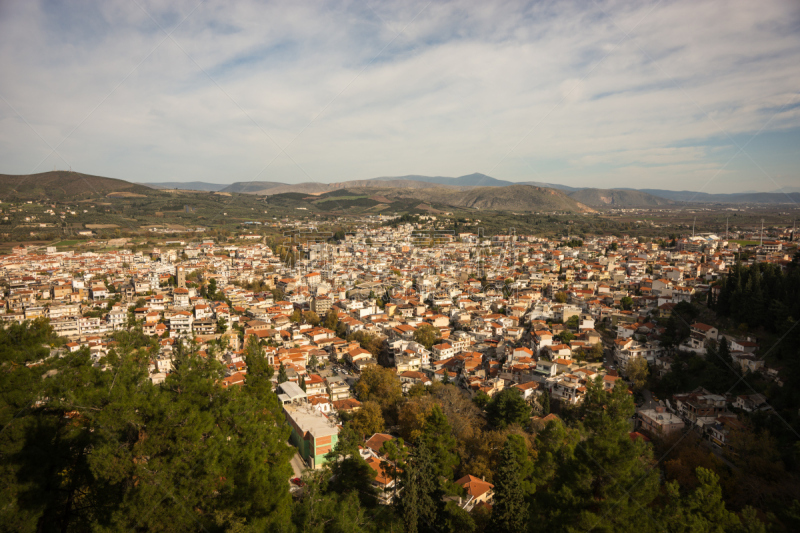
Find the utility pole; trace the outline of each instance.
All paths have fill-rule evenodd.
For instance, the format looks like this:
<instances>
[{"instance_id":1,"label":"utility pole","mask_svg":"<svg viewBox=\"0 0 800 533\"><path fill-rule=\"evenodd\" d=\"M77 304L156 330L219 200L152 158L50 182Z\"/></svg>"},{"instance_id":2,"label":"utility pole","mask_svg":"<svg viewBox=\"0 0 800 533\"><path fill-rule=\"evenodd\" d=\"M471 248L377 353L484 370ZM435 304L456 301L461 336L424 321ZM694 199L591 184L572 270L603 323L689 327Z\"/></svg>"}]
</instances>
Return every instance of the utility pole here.
<instances>
[{"instance_id":1,"label":"utility pole","mask_svg":"<svg viewBox=\"0 0 800 533\"><path fill-rule=\"evenodd\" d=\"M695 216L693 223L693 232L692 237L695 237L695 230L696 218Z\"/></svg>"},{"instance_id":2,"label":"utility pole","mask_svg":"<svg viewBox=\"0 0 800 533\"><path fill-rule=\"evenodd\" d=\"M761 223L760 242L760 246L763 246L763 225L764 221L765 220L761 219Z\"/></svg>"},{"instance_id":3,"label":"utility pole","mask_svg":"<svg viewBox=\"0 0 800 533\"><path fill-rule=\"evenodd\" d=\"M728 227L729 229L728 221L728 217L726 217L726 242L729 238L729 234Z\"/></svg>"}]
</instances>

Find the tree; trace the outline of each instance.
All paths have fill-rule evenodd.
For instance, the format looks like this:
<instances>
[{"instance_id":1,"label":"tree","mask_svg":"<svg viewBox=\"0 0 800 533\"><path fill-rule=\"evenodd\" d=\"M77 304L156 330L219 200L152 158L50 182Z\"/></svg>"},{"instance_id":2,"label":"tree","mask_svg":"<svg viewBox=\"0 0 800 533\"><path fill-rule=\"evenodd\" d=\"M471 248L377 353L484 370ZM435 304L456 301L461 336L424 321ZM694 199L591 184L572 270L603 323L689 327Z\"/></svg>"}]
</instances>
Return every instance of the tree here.
<instances>
[{"instance_id":1,"label":"tree","mask_svg":"<svg viewBox=\"0 0 800 533\"><path fill-rule=\"evenodd\" d=\"M318 365L319 365L319 361L315 353L312 352L312 353L309 358L308 366L312 371L317 369Z\"/></svg>"},{"instance_id":2,"label":"tree","mask_svg":"<svg viewBox=\"0 0 800 533\"><path fill-rule=\"evenodd\" d=\"M550 414L550 408L551 410L550 401L550 397L549 390L545 389L538 399L540 405L542 409L542 416L546 416L546 415Z\"/></svg>"},{"instance_id":3,"label":"tree","mask_svg":"<svg viewBox=\"0 0 800 533\"><path fill-rule=\"evenodd\" d=\"M490 526L490 531L501 532L520 533L526 530L527 506L524 500L525 494L522 486L519 457L515 454L513 448L514 444L509 439L502 450L501 463L494 481L494 492L492 514Z\"/></svg>"},{"instance_id":4,"label":"tree","mask_svg":"<svg viewBox=\"0 0 800 533\"><path fill-rule=\"evenodd\" d=\"M424 444L429 451L435 474L449 480L452 479L453 471L458 462L458 457L455 452L458 443L452 433L452 428L438 403L434 405L425 420L425 424L419 442Z\"/></svg>"},{"instance_id":5,"label":"tree","mask_svg":"<svg viewBox=\"0 0 800 533\"><path fill-rule=\"evenodd\" d=\"M479 390L473 399L474 404L481 409L485 409L491 399L485 392Z\"/></svg>"},{"instance_id":6,"label":"tree","mask_svg":"<svg viewBox=\"0 0 800 533\"><path fill-rule=\"evenodd\" d=\"M631 310L633 306L633 299L629 296L624 296L620 301L620 305L623 310Z\"/></svg>"},{"instance_id":7,"label":"tree","mask_svg":"<svg viewBox=\"0 0 800 533\"><path fill-rule=\"evenodd\" d=\"M588 358L592 361L598 362L602 360L604 356L604 349L602 343L598 342L599 343L594 344L588 354Z\"/></svg>"},{"instance_id":8,"label":"tree","mask_svg":"<svg viewBox=\"0 0 800 533\"><path fill-rule=\"evenodd\" d=\"M432 460L431 452L423 440L414 448L401 478L401 485L402 489L398 503L398 510L404 521L406 533L429 532L437 532L438 528L436 526L439 518L443 493L437 480L435 466Z\"/></svg>"},{"instance_id":9,"label":"tree","mask_svg":"<svg viewBox=\"0 0 800 533\"><path fill-rule=\"evenodd\" d=\"M701 484L691 493L682 497L677 483L673 481L666 484L667 503L661 512L660 521L669 533L688 533L696 531L712 531L716 532L731 531L741 524L735 514L726 510L719 484L719 478L712 472L703 468L697 468L696 474Z\"/></svg>"},{"instance_id":10,"label":"tree","mask_svg":"<svg viewBox=\"0 0 800 533\"><path fill-rule=\"evenodd\" d=\"M277 381L279 385L280 384L288 381L288 376L285 368L282 361L281 363L280 361L279 370Z\"/></svg>"},{"instance_id":11,"label":"tree","mask_svg":"<svg viewBox=\"0 0 800 533\"><path fill-rule=\"evenodd\" d=\"M567 328L578 331L577 330L578 328L580 323L580 319L579 315L573 315L569 317L570 318L566 321L565 325Z\"/></svg>"},{"instance_id":12,"label":"tree","mask_svg":"<svg viewBox=\"0 0 800 533\"><path fill-rule=\"evenodd\" d=\"M567 294L561 291L559 291L555 293L554 298L556 302L563 304L567 302Z\"/></svg>"},{"instance_id":13,"label":"tree","mask_svg":"<svg viewBox=\"0 0 800 533\"><path fill-rule=\"evenodd\" d=\"M567 330L563 330L559 335L560 338L563 343L567 344L574 339L575 335L571 332Z\"/></svg>"},{"instance_id":14,"label":"tree","mask_svg":"<svg viewBox=\"0 0 800 533\"><path fill-rule=\"evenodd\" d=\"M305 393L306 389L306 385L304 376L300 375L298 379L298 385Z\"/></svg>"},{"instance_id":15,"label":"tree","mask_svg":"<svg viewBox=\"0 0 800 533\"><path fill-rule=\"evenodd\" d=\"M362 348L368 351L377 359L380 355L383 349L383 342L381 338L366 331L358 331L348 337L348 340L354 341L358 341L361 347Z\"/></svg>"},{"instance_id":16,"label":"tree","mask_svg":"<svg viewBox=\"0 0 800 533\"><path fill-rule=\"evenodd\" d=\"M526 425L530 417L531 408L525 401L516 389L508 388L493 396L487 406L487 417L491 424L498 428L503 429L510 425L515 424L522 426Z\"/></svg>"},{"instance_id":17,"label":"tree","mask_svg":"<svg viewBox=\"0 0 800 533\"><path fill-rule=\"evenodd\" d=\"M354 415L350 423L351 428L361 439L384 430L385 424L380 405L374 401L367 401L362 403L361 407Z\"/></svg>"},{"instance_id":18,"label":"tree","mask_svg":"<svg viewBox=\"0 0 800 533\"><path fill-rule=\"evenodd\" d=\"M626 366L625 371L628 378L632 383L633 390L637 392L642 389L646 385L649 374L649 370L647 362L643 357L636 357L629 360Z\"/></svg>"},{"instance_id":19,"label":"tree","mask_svg":"<svg viewBox=\"0 0 800 533\"><path fill-rule=\"evenodd\" d=\"M296 323L300 323L302 319L302 316L299 310L300 309L295 309L291 316L290 317L290 321Z\"/></svg>"},{"instance_id":20,"label":"tree","mask_svg":"<svg viewBox=\"0 0 800 533\"><path fill-rule=\"evenodd\" d=\"M29 382L40 403L17 410L11 420L2 418L0 485L0 522L8 530L164 530L213 529L220 516L234 524L246 519L248 524L263 530L288 522L292 505L285 481L292 473L288 462L294 452L284 444L289 434L277 398L271 390L247 386L224 389L220 384L224 368L215 359L200 357L179 345L175 350L173 370L161 386L152 385L147 372L149 345L136 334L124 333L102 363L107 369L95 367L87 349L59 357L40 359L42 342L29 346L27 339L48 340L40 331L32 335L10 328L17 341L9 347L7 333L0 333L0 365L7 367L10 352L41 361L33 370L49 377ZM24 373L13 371L0 373L0 381L12 375L17 382L15 391L24 389ZM0 417L15 398L3 382Z\"/></svg>"},{"instance_id":21,"label":"tree","mask_svg":"<svg viewBox=\"0 0 800 533\"><path fill-rule=\"evenodd\" d=\"M396 406L402 397L402 388L397 374L390 369L378 366L369 366L363 370L360 378L355 386L355 392L360 401L364 402L369 401L374 401L378 403L385 414Z\"/></svg>"},{"instance_id":22,"label":"tree","mask_svg":"<svg viewBox=\"0 0 800 533\"><path fill-rule=\"evenodd\" d=\"M226 332L228 328L228 325L226 319L222 317L218 319L217 324L217 333L218 333L222 334Z\"/></svg>"},{"instance_id":23,"label":"tree","mask_svg":"<svg viewBox=\"0 0 800 533\"><path fill-rule=\"evenodd\" d=\"M346 494L353 491L357 494L363 505L371 507L377 504L376 493L372 483L376 475L376 471L371 468L361 456L358 449L360 439L350 424L346 424L339 433L337 443L333 449L326 454L326 466L330 471L332 475L330 483L330 489L340 494Z\"/></svg>"},{"instance_id":24,"label":"tree","mask_svg":"<svg viewBox=\"0 0 800 533\"><path fill-rule=\"evenodd\" d=\"M414 332L413 337L416 342L424 346L429 351L439 336L439 331L431 325L426 323L418 327Z\"/></svg>"},{"instance_id":25,"label":"tree","mask_svg":"<svg viewBox=\"0 0 800 533\"><path fill-rule=\"evenodd\" d=\"M324 320L324 327L332 331L337 331L337 326L339 322L337 312L333 309L329 309L326 314Z\"/></svg>"},{"instance_id":26,"label":"tree","mask_svg":"<svg viewBox=\"0 0 800 533\"><path fill-rule=\"evenodd\" d=\"M307 311L303 313L303 318L305 322L315 327L320 324L320 319L316 313L312 311Z\"/></svg>"}]
</instances>

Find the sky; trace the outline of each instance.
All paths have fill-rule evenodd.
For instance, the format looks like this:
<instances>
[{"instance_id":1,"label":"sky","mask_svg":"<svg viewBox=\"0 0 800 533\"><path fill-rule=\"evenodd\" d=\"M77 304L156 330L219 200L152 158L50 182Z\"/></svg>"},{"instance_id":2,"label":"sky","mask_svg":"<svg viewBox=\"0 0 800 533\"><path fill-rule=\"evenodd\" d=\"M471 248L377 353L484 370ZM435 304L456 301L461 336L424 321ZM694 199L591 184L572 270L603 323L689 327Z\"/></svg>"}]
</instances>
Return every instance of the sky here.
<instances>
[{"instance_id":1,"label":"sky","mask_svg":"<svg viewBox=\"0 0 800 533\"><path fill-rule=\"evenodd\" d=\"M621 187L723 192L762 191L800 187L800 7L797 0L658 1L452 2L422 0L337 2L196 0L54 1L0 0L0 173L28 174L61 168L144 183L170 181L323 183L401 175L457 176L478 172L509 181L533 181L602 188Z\"/></svg>"}]
</instances>

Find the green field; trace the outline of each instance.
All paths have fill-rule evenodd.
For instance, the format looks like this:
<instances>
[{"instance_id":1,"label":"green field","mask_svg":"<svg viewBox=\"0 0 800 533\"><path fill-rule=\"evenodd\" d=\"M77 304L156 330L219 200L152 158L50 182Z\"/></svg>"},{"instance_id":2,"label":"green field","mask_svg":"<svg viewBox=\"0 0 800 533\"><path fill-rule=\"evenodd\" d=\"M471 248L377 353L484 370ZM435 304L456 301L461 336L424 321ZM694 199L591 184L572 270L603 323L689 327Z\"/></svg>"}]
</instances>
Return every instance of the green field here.
<instances>
[{"instance_id":1,"label":"green field","mask_svg":"<svg viewBox=\"0 0 800 533\"><path fill-rule=\"evenodd\" d=\"M83 242L85 241L77 240L63 240L51 246L61 247L66 246L67 246L71 247Z\"/></svg>"},{"instance_id":2,"label":"green field","mask_svg":"<svg viewBox=\"0 0 800 533\"><path fill-rule=\"evenodd\" d=\"M760 243L758 241L748 240L731 240L728 242L736 243L742 246L752 245L756 245Z\"/></svg>"}]
</instances>

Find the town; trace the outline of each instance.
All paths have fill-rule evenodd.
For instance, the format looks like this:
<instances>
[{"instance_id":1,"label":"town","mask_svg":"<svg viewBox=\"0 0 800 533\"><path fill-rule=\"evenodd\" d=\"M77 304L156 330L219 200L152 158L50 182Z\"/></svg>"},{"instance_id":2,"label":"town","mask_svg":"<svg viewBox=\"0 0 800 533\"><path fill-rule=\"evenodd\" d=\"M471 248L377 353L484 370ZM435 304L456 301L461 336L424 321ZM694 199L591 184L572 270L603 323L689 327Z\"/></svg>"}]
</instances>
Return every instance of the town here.
<instances>
[{"instance_id":1,"label":"town","mask_svg":"<svg viewBox=\"0 0 800 533\"><path fill-rule=\"evenodd\" d=\"M445 385L458 387L464 399L485 411L494 427L538 428L580 406L592 385L609 392L620 386L636 397L637 409L629 421L631 438L646 442L692 432L701 444L722 458L734 432L743 428L741 413L768 413L772 408L764 394L692 388L657 400L652 391L683 357L718 357L723 350L733 376L757 375L781 388L785 375L764 358L763 347L747 328L723 329L710 309L735 265L770 264L780 271L798 263L792 228L773 229L769 238L743 245L711 233L672 240L606 237L550 239L529 235L445 231L436 227L436 217L426 216L407 222L381 217L335 235L292 223L280 241L247 231L221 240L167 241L149 250L129 251L124 240L109 251L89 252L19 245L0 259L5 324L44 320L65 343L54 354L85 350L96 367L110 370L108 356L117 344L114 333L138 328L152 340L147 368L154 386L169 378L177 351L218 360L226 369L218 382L225 388L242 387L248 380L247 348L259 350L273 370L272 380L296 449L290 487L299 497L304 489L303 474L326 465L344 424L359 429L360 454L374 472L372 482L381 504L392 504L398 495L398 469L389 455L391 441L413 442L420 430L418 419L385 402L414 402L424 389ZM494 484L486 467L453 481L464 489L456 504L465 511L492 506ZM393 382L387 391L375 391L386 380Z\"/></svg>"}]
</instances>

